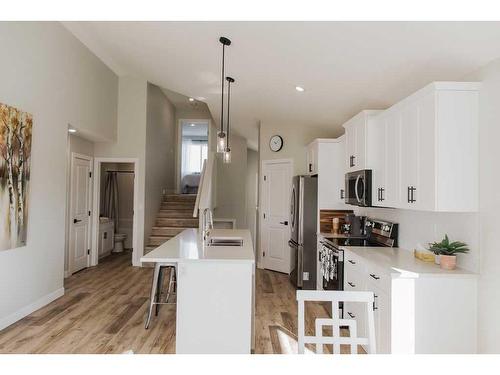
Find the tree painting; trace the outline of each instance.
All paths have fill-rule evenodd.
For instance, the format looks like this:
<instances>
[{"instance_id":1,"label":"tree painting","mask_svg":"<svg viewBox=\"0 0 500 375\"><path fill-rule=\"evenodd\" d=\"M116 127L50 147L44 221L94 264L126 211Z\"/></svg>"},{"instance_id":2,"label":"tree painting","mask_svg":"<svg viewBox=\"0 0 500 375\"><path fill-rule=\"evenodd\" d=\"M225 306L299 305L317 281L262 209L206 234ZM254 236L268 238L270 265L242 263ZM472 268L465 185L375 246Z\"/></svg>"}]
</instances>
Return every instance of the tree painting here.
<instances>
[{"instance_id":1,"label":"tree painting","mask_svg":"<svg viewBox=\"0 0 500 375\"><path fill-rule=\"evenodd\" d=\"M26 244L28 206L27 207L29 189L31 146L33 120L32 115L7 105L0 103L0 250L12 249Z\"/></svg>"}]
</instances>

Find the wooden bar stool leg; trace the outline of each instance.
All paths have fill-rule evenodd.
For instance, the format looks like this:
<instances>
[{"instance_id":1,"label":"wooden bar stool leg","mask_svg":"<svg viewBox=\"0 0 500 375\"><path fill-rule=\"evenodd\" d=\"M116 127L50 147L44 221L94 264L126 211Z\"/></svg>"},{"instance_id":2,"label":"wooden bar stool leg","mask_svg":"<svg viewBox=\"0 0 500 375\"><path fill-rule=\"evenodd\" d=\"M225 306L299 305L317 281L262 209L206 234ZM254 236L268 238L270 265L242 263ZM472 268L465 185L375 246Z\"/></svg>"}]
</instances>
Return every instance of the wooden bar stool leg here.
<instances>
[{"instance_id":1,"label":"wooden bar stool leg","mask_svg":"<svg viewBox=\"0 0 500 375\"><path fill-rule=\"evenodd\" d=\"M150 303L149 310L147 318L145 325L145 329L148 329L150 322L154 305L155 305L156 290L157 290L158 281L160 269L160 264L156 262L152 281L152 285L150 299Z\"/></svg>"}]
</instances>

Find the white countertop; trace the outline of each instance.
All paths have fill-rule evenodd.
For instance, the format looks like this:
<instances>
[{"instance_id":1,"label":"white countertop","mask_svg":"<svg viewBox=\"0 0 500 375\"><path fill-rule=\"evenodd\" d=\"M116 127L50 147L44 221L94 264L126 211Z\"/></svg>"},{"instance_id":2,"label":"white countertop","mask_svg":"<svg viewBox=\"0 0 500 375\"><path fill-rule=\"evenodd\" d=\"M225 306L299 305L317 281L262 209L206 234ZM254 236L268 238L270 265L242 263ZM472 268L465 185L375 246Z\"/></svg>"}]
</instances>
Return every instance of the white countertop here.
<instances>
[{"instance_id":1,"label":"white countertop","mask_svg":"<svg viewBox=\"0 0 500 375\"><path fill-rule=\"evenodd\" d=\"M408 278L429 277L477 277L477 274L458 268L454 270L442 270L440 266L433 263L422 261L414 257L413 252L408 250L398 248L376 247L340 246L340 248L351 252L362 259L388 273L393 277L404 277Z\"/></svg>"},{"instance_id":2,"label":"white countertop","mask_svg":"<svg viewBox=\"0 0 500 375\"><path fill-rule=\"evenodd\" d=\"M198 228L190 228L183 231L179 234L145 255L139 260L142 262L176 263L187 262L210 261L227 262L248 262L255 263L255 258L250 230L224 229L215 229L211 230L211 237L239 237L243 239L243 246L204 246L198 233Z\"/></svg>"}]
</instances>

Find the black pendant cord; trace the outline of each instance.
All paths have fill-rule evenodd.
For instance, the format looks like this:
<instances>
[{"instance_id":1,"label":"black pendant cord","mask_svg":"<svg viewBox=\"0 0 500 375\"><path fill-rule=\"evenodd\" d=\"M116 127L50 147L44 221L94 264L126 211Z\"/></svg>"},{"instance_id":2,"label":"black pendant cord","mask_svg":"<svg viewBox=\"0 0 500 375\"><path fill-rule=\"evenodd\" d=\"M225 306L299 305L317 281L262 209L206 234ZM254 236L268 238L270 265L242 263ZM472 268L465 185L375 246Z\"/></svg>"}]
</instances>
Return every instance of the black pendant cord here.
<instances>
[{"instance_id":1,"label":"black pendant cord","mask_svg":"<svg viewBox=\"0 0 500 375\"><path fill-rule=\"evenodd\" d=\"M235 80L231 77L226 77L226 79L228 82L228 92L227 111L227 142L226 140L227 149L229 149L229 142L230 122L230 97L231 83L234 83Z\"/></svg>"},{"instance_id":2,"label":"black pendant cord","mask_svg":"<svg viewBox=\"0 0 500 375\"><path fill-rule=\"evenodd\" d=\"M223 46L222 57L222 65L221 86L221 127L220 132L223 133L224 131L224 127L223 129L224 123L223 115L224 113L224 89L225 67L225 47L231 45L231 41L227 38L225 37L221 37L220 36L219 41Z\"/></svg>"},{"instance_id":3,"label":"black pendant cord","mask_svg":"<svg viewBox=\"0 0 500 375\"><path fill-rule=\"evenodd\" d=\"M222 77L221 81L222 86L221 91L221 127L220 131L222 134L224 130L223 127L224 121L223 117L224 111L224 85L225 85L224 81L224 77L225 71L224 72L225 64L225 45L223 42L222 61Z\"/></svg>"},{"instance_id":4,"label":"black pendant cord","mask_svg":"<svg viewBox=\"0 0 500 375\"><path fill-rule=\"evenodd\" d=\"M230 145L229 142L230 124L230 92L231 82L228 82L228 93L227 112L227 138L226 145L227 143L227 148L228 150Z\"/></svg>"}]
</instances>

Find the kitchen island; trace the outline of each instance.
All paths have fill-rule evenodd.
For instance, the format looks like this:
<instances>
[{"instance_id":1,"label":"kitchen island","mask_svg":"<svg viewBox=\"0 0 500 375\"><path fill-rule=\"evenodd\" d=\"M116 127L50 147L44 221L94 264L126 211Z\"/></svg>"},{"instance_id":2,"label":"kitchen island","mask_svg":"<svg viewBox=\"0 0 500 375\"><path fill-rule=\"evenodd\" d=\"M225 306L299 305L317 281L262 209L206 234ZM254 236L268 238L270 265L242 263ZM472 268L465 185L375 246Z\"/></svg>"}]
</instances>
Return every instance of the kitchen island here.
<instances>
[{"instance_id":1,"label":"kitchen island","mask_svg":"<svg viewBox=\"0 0 500 375\"><path fill-rule=\"evenodd\" d=\"M232 353L249 354L252 348L255 274L255 255L249 230L213 229L209 235L213 238L242 238L242 246L205 246L197 228L187 229L141 258L142 263L175 264L177 275L176 338L176 353L203 354L225 354Z\"/></svg>"}]
</instances>

